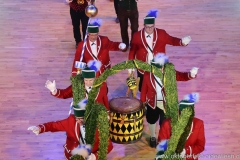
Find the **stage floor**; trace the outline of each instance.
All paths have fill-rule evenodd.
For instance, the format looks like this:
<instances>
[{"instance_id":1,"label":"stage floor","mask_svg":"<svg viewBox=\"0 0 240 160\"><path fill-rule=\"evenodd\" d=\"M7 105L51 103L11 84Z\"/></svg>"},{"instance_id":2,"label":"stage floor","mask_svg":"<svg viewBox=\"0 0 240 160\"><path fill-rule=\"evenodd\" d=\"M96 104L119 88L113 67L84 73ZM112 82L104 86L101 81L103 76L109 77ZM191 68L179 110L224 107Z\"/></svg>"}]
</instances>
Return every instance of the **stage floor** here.
<instances>
[{"instance_id":1,"label":"stage floor","mask_svg":"<svg viewBox=\"0 0 240 160\"><path fill-rule=\"evenodd\" d=\"M75 52L75 43L73 37L72 28L68 5L62 0L33 0L29 1L23 0L10 0L6 1L0 0L0 106L0 159L17 160L63 160L63 146L66 137L65 133L47 133L36 136L31 132L26 130L29 126L36 125L46 122L59 120L67 117L71 99L64 100L52 97L44 86L46 80L56 80L57 88L67 88L70 84L71 67ZM195 106L196 116L204 121L205 126L206 144L201 160L211 160L210 155L216 155L218 160L234 159L228 156L232 156L236 159L240 159L240 111L238 107L240 107L240 62L240 1L234 0L197 0L193 1L185 0L139 0L138 4L139 14L139 30L143 27L143 19L149 10L155 8L161 10L156 22L156 27L164 29L171 35L180 38L190 35L193 39L187 47L179 47L167 46L167 55L178 71L188 71L193 67L200 67L197 79L187 82L178 82L179 100L187 93L200 92L200 101ZM114 144L114 149L108 156L108 160L150 160L155 158L156 150L148 146L149 133L146 121L143 136L141 140L133 144L124 145L120 144ZM99 10L98 18L103 18L103 24L99 34L107 36L113 41L121 41L120 28L115 22L116 17L113 4L108 0L101 0L96 3ZM124 96L127 88L125 81L127 77L127 71L123 71L108 78L109 94L109 99L119 96ZM113 65L126 60L129 52L111 52L111 60Z\"/></svg>"}]
</instances>

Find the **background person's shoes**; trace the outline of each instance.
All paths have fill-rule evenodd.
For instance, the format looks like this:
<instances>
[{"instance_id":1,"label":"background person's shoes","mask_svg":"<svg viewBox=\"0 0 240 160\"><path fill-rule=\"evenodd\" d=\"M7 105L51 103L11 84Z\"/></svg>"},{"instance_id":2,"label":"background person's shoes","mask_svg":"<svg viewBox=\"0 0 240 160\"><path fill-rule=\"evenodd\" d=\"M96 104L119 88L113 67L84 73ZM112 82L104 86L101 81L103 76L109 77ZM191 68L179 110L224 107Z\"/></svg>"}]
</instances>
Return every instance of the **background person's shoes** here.
<instances>
[{"instance_id":1,"label":"background person's shoes","mask_svg":"<svg viewBox=\"0 0 240 160\"><path fill-rule=\"evenodd\" d=\"M128 43L125 43L125 44L127 44L126 47L124 50L121 51L124 52L128 51L128 49L130 49L130 45ZM124 42L123 42L124 43Z\"/></svg>"},{"instance_id":2,"label":"background person's shoes","mask_svg":"<svg viewBox=\"0 0 240 160\"><path fill-rule=\"evenodd\" d=\"M122 52L126 52L128 49L128 47L127 47L123 50L122 51Z\"/></svg>"},{"instance_id":3,"label":"background person's shoes","mask_svg":"<svg viewBox=\"0 0 240 160\"><path fill-rule=\"evenodd\" d=\"M116 23L119 23L119 19L117 17L115 20Z\"/></svg>"},{"instance_id":4,"label":"background person's shoes","mask_svg":"<svg viewBox=\"0 0 240 160\"><path fill-rule=\"evenodd\" d=\"M78 48L78 44L83 40L78 41L80 42L76 42L76 50Z\"/></svg>"},{"instance_id":5,"label":"background person's shoes","mask_svg":"<svg viewBox=\"0 0 240 160\"><path fill-rule=\"evenodd\" d=\"M76 50L78 48L78 44L80 43L76 43Z\"/></svg>"}]
</instances>

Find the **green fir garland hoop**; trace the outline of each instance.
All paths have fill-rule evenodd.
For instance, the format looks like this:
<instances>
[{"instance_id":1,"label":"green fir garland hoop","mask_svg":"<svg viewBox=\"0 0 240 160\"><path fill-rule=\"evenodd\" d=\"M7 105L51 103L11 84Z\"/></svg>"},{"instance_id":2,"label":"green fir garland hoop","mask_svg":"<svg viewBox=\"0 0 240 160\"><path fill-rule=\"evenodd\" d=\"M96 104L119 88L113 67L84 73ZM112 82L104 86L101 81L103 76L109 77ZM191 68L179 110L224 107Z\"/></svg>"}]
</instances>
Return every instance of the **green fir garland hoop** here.
<instances>
[{"instance_id":1,"label":"green fir garland hoop","mask_svg":"<svg viewBox=\"0 0 240 160\"><path fill-rule=\"evenodd\" d=\"M99 160L106 160L107 151L108 147L109 129L109 122L107 117L108 115L106 108L101 104L95 102L95 99L100 88L102 83L105 82L108 77L117 73L123 70L133 68L140 69L145 71L154 73L158 77L163 81L164 87L166 95L166 102L165 106L166 110L166 117L171 118L172 134L171 138L169 142L168 149L165 153L165 155L174 155L178 151L184 148L185 142L189 133L188 129L191 124L192 120L193 111L189 109L184 109L179 119L178 117L178 99L176 79L176 72L173 64L167 62L164 66L164 76L159 69L144 62L137 60L129 60L117 64L111 68L104 71L99 77L95 79L92 90L89 93L88 98L88 102L86 106L85 118L86 120L86 143L93 145L95 140L94 138L96 129L98 127L100 144L98 153L99 157ZM83 79L80 74L76 76L72 77L71 78L73 94L73 104L77 105L81 99L85 98L85 89Z\"/></svg>"}]
</instances>

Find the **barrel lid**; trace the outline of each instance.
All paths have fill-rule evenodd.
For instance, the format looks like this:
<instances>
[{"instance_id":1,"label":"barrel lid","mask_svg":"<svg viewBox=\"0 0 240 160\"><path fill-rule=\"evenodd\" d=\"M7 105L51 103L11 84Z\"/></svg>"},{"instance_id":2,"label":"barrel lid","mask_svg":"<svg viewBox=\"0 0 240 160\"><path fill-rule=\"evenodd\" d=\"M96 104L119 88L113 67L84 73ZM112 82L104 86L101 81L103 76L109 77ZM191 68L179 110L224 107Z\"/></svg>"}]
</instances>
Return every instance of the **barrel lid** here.
<instances>
[{"instance_id":1,"label":"barrel lid","mask_svg":"<svg viewBox=\"0 0 240 160\"><path fill-rule=\"evenodd\" d=\"M115 111L119 113L129 113L140 110L143 106L141 101L135 98L131 97L118 97L114 98L109 101L110 107L110 109L111 111Z\"/></svg>"}]
</instances>

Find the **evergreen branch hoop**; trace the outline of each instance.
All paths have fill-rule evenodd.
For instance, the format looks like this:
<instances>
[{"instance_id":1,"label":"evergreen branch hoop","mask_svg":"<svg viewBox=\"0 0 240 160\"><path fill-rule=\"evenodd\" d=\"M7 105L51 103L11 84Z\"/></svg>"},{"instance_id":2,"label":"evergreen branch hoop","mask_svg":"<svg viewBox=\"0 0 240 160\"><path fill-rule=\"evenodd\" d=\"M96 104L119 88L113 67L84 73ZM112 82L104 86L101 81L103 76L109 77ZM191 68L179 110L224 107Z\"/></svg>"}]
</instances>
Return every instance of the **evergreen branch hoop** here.
<instances>
[{"instance_id":1,"label":"evergreen branch hoop","mask_svg":"<svg viewBox=\"0 0 240 160\"><path fill-rule=\"evenodd\" d=\"M186 141L179 143L180 139L184 140L186 138L181 138L184 132L184 128L180 134L176 132L180 127L187 128L189 123L190 117L188 112L182 114L182 115L178 121L178 99L176 79L176 72L173 64L167 62L164 66L164 75L159 69L144 62L137 60L128 60L115 65L111 68L104 71L99 77L95 79L92 90L88 93L88 102L86 106L85 118L87 119L86 124L86 140L87 144L94 144L95 139L94 138L96 127L99 131L99 138L100 142L98 156L99 154L99 160L106 160L108 144L107 144L109 136L109 123L107 117L108 116L106 108L101 104L96 103L95 100L101 85L108 77L126 69L136 68L147 72L151 72L161 79L164 85L164 90L166 94L165 99L166 97L165 109L166 107L166 117L172 119L171 123L173 131L168 148L166 154L170 155L176 153L177 147L180 148L184 147ZM73 104L76 106L81 99L85 98L85 89L83 79L80 74L79 76L71 77L73 96Z\"/></svg>"}]
</instances>

